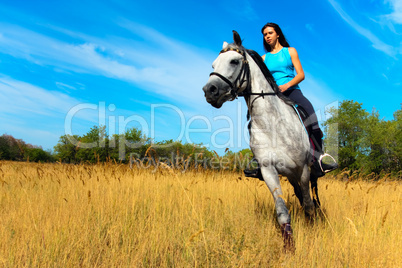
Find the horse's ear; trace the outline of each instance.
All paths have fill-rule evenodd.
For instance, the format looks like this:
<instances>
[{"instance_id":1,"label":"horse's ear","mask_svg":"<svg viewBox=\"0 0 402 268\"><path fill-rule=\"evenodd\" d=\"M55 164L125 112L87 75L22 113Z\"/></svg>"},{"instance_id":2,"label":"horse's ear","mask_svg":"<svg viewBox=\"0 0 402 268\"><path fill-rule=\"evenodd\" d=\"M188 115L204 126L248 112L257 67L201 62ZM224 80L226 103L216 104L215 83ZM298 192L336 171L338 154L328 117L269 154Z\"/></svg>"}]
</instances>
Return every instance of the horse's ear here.
<instances>
[{"instance_id":1,"label":"horse's ear","mask_svg":"<svg viewBox=\"0 0 402 268\"><path fill-rule=\"evenodd\" d=\"M222 49L225 49L228 45L228 44L225 40L223 43Z\"/></svg>"},{"instance_id":2,"label":"horse's ear","mask_svg":"<svg viewBox=\"0 0 402 268\"><path fill-rule=\"evenodd\" d=\"M242 44L242 42L239 34L234 30L233 31L233 38L234 42L237 46L241 46Z\"/></svg>"}]
</instances>

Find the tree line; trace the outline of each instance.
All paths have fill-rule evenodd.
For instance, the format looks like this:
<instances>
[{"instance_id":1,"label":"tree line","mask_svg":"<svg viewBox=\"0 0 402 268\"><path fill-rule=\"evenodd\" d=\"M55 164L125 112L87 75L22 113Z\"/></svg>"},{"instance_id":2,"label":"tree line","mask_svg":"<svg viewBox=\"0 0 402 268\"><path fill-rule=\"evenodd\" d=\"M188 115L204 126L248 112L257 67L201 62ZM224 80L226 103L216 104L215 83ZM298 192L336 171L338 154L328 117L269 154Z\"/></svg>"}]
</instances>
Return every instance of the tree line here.
<instances>
[{"instance_id":1,"label":"tree line","mask_svg":"<svg viewBox=\"0 0 402 268\"><path fill-rule=\"evenodd\" d=\"M115 134L111 136L107 134L105 126L93 126L89 132L82 136L74 135L65 135L61 136L58 143L54 148L54 156L62 162L75 163L87 162L92 163L108 161L124 162L128 162L130 158L139 159L145 159L149 161L164 160L170 160L174 163L178 158L182 159L201 154L208 158L214 154L201 144L195 144L183 143L179 141L167 140L158 142L154 142L151 138L145 136L140 129L134 128L129 129L123 134Z\"/></svg>"},{"instance_id":2,"label":"tree line","mask_svg":"<svg viewBox=\"0 0 402 268\"><path fill-rule=\"evenodd\" d=\"M135 159L137 165L156 165L162 163L172 166L182 165L202 166L206 168L234 169L243 170L252 158L252 152L248 149L235 153L227 149L224 156L220 156L215 152L210 150L201 144L189 144L171 140L156 142L145 136L140 129L134 128L128 129L124 134L108 136L105 126L94 126L84 135L62 135L53 152L44 151L41 147L35 146L5 134L0 137L0 160L30 161L76 163L93 163L111 161L127 163L130 159ZM337 156L340 167L339 172L346 168L354 172L369 174L402 173L402 110L395 111L393 120L385 120L380 118L378 111L374 110L370 113L362 108L362 104L351 100L344 100L338 107L334 107L328 110L330 117L324 122L326 151Z\"/></svg>"},{"instance_id":3,"label":"tree line","mask_svg":"<svg viewBox=\"0 0 402 268\"><path fill-rule=\"evenodd\" d=\"M325 121L326 135L325 141L327 151L338 155L338 162L341 170L346 168L354 172L358 172L362 174L397 174L402 172L402 109L395 111L392 120L385 120L381 118L378 111L373 109L371 113L362 108L362 104L351 100L346 100L340 103L339 107L329 109L330 118Z\"/></svg>"},{"instance_id":4,"label":"tree line","mask_svg":"<svg viewBox=\"0 0 402 268\"><path fill-rule=\"evenodd\" d=\"M26 161L32 161L36 162L40 161L45 162L53 162L54 158L51 152L46 151L42 149L42 147L29 144L25 143L23 140L14 138L12 135L3 134L0 138L0 160Z\"/></svg>"}]
</instances>

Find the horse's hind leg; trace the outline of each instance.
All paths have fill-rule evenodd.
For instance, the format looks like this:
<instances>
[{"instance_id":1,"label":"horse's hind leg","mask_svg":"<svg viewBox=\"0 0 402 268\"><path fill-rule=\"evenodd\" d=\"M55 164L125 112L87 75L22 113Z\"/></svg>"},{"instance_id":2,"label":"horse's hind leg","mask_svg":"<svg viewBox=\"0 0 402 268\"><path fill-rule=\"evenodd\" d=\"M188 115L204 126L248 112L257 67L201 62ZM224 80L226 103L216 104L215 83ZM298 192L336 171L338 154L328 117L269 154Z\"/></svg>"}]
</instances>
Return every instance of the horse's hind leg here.
<instances>
[{"instance_id":1,"label":"horse's hind leg","mask_svg":"<svg viewBox=\"0 0 402 268\"><path fill-rule=\"evenodd\" d=\"M261 170L263 178L269 189L274 199L277 218L278 222L281 227L282 236L283 236L285 250L293 250L294 246L292 233L292 229L290 223L290 216L288 208L287 208L284 200L282 191L277 171L273 168L269 167L262 167Z\"/></svg>"},{"instance_id":2,"label":"horse's hind leg","mask_svg":"<svg viewBox=\"0 0 402 268\"><path fill-rule=\"evenodd\" d=\"M321 204L319 199L318 192L318 187L317 183L318 177L313 174L311 174L310 177L311 187L313 194L313 201L316 208L319 208Z\"/></svg>"},{"instance_id":3,"label":"horse's hind leg","mask_svg":"<svg viewBox=\"0 0 402 268\"><path fill-rule=\"evenodd\" d=\"M301 206L303 206L303 197L300 185L298 181L299 180L294 177L293 176L291 177L289 176L287 177L292 186L293 186L295 194L299 201Z\"/></svg>"},{"instance_id":4,"label":"horse's hind leg","mask_svg":"<svg viewBox=\"0 0 402 268\"><path fill-rule=\"evenodd\" d=\"M305 211L306 215L310 216L310 217L314 215L315 211L314 203L313 202L311 198L310 191L310 173L307 165L304 166L301 178L301 182L300 183L303 199L303 207Z\"/></svg>"}]
</instances>

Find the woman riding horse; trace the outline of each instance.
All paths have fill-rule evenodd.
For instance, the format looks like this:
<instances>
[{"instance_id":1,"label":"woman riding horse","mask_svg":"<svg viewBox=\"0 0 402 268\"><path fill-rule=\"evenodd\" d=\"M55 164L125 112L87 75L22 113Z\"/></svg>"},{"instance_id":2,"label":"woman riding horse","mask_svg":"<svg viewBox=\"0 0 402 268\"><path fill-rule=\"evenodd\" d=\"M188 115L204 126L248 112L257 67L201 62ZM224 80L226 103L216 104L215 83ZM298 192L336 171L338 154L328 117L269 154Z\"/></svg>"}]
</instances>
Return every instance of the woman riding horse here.
<instances>
[{"instance_id":1,"label":"woman riding horse","mask_svg":"<svg viewBox=\"0 0 402 268\"><path fill-rule=\"evenodd\" d=\"M313 141L315 147L313 169L318 177L325 175L325 173L333 170L338 167L336 163L332 164L326 164L321 162L323 154L322 142L323 134L318 124L317 116L313 107L309 100L304 96L299 87L299 83L303 81L305 77L303 69L297 52L295 48L290 47L280 27L274 23L268 23L263 26L261 31L263 35L263 43L266 54L261 56L275 80L279 88L282 93L304 109L308 115L308 125L312 128L311 138ZM294 73L296 70L296 76Z\"/></svg>"},{"instance_id":2,"label":"woman riding horse","mask_svg":"<svg viewBox=\"0 0 402 268\"><path fill-rule=\"evenodd\" d=\"M244 49L240 36L237 32L233 31L234 43L230 44L224 43L222 49L212 65L214 70L203 88L206 101L216 108L221 108L225 102L234 100L239 96L244 96L248 109L250 121L248 125L250 137L250 147L256 160L259 164L259 174L258 178L264 180L274 199L277 220L280 226L284 242L285 250L294 248L292 233L290 214L283 196L279 175L285 176L293 187L295 193L307 216L312 217L315 213L315 207L319 202L317 192L316 176L309 171L312 161L311 146L308 135L297 114L295 113L293 103L281 93L271 74L260 56L255 51ZM310 189L317 195L317 203L311 198Z\"/></svg>"}]
</instances>

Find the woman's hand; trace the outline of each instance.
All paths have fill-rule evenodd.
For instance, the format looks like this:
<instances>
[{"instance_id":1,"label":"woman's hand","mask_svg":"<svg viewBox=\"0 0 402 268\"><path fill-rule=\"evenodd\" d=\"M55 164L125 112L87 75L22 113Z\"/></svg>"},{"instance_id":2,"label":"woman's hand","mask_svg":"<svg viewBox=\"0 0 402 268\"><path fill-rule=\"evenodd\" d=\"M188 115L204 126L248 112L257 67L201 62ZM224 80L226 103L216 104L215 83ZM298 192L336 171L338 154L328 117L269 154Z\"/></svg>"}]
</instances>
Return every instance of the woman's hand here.
<instances>
[{"instance_id":1,"label":"woman's hand","mask_svg":"<svg viewBox=\"0 0 402 268\"><path fill-rule=\"evenodd\" d=\"M286 84L278 86L279 90L282 92L287 91L285 90L289 89L290 86L289 83L286 83Z\"/></svg>"}]
</instances>

